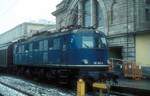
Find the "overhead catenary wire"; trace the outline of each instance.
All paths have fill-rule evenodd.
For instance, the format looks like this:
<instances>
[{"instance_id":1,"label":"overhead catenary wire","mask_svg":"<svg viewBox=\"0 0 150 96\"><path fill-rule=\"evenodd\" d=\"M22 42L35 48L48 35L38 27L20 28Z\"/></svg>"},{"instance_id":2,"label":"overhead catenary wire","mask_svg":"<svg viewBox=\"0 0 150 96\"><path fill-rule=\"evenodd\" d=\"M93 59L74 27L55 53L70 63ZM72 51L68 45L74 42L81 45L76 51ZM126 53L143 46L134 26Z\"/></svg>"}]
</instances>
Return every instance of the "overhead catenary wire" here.
<instances>
[{"instance_id":1,"label":"overhead catenary wire","mask_svg":"<svg viewBox=\"0 0 150 96\"><path fill-rule=\"evenodd\" d=\"M61 19L59 23L60 27L64 27L60 25L62 24L60 23L64 22L64 26L66 26L70 21L70 19L72 19L73 14L77 14L78 13L75 11L78 11L74 9L77 7L79 0L72 1L76 3L74 3L70 6L68 6L69 2L68 0L66 1L62 1L66 3L64 7L68 7L66 11L67 12Z\"/></svg>"},{"instance_id":2,"label":"overhead catenary wire","mask_svg":"<svg viewBox=\"0 0 150 96\"><path fill-rule=\"evenodd\" d=\"M91 14L84 11L84 10L80 10L77 7L79 0L76 1L73 7L67 9L66 11L67 13L65 14L65 16L64 15L65 19L63 17L62 20L60 20L59 25L61 25L62 22L64 21L64 26L69 25L70 24L70 22L73 23L74 25L78 25L76 22L79 20L82 19L82 16L78 16L79 14L78 13L79 13L79 11L83 11L83 15L85 15L86 14L87 16L91 16ZM88 27L93 27L94 28L97 25L97 22L95 22L96 23ZM98 22L101 18L98 19ZM62 26L59 26L62 27ZM73 20L71 21L71 20ZM80 18L79 18L80 17ZM72 22L73 21L73 22Z\"/></svg>"}]
</instances>

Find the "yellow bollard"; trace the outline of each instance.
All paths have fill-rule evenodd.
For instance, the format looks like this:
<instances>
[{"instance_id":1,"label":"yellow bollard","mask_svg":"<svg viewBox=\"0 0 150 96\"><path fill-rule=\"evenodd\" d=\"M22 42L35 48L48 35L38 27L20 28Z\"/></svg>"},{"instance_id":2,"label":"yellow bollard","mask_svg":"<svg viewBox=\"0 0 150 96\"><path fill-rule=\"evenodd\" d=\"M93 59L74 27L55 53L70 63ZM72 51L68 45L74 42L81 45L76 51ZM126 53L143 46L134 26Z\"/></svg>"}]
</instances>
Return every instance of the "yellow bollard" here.
<instances>
[{"instance_id":1,"label":"yellow bollard","mask_svg":"<svg viewBox=\"0 0 150 96\"><path fill-rule=\"evenodd\" d=\"M85 81L84 83L83 79L79 79L77 83L77 96L85 96Z\"/></svg>"},{"instance_id":2,"label":"yellow bollard","mask_svg":"<svg viewBox=\"0 0 150 96\"><path fill-rule=\"evenodd\" d=\"M99 96L105 96L103 94L103 90L104 90L108 89L106 84L104 83L93 83L93 87L99 89Z\"/></svg>"},{"instance_id":3,"label":"yellow bollard","mask_svg":"<svg viewBox=\"0 0 150 96\"><path fill-rule=\"evenodd\" d=\"M100 89L99 92L99 96L104 96L103 93L102 89Z\"/></svg>"}]
</instances>

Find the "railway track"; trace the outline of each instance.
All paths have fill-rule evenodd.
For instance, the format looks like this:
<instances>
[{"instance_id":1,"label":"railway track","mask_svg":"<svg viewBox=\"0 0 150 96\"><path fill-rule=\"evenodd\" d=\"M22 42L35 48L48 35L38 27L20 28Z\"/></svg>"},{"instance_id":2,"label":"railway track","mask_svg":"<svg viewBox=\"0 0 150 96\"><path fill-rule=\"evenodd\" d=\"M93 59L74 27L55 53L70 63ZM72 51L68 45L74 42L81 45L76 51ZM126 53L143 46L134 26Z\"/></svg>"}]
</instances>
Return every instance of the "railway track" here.
<instances>
[{"instance_id":1,"label":"railway track","mask_svg":"<svg viewBox=\"0 0 150 96\"><path fill-rule=\"evenodd\" d=\"M0 96L71 96L75 96L73 92L71 90L67 90L67 88L65 89L60 86L55 86L55 84L53 85L50 84L45 82L35 81L31 79L32 80L28 80L24 78L15 77L11 76L0 76ZM19 95L18 94L16 95L16 93L19 93ZM5 88L6 87L8 88ZM2 92L2 95L1 94ZM9 94L10 92L10 95Z\"/></svg>"},{"instance_id":2,"label":"railway track","mask_svg":"<svg viewBox=\"0 0 150 96\"><path fill-rule=\"evenodd\" d=\"M24 95L25 96L35 96L31 94L21 90L12 86L0 81L0 84L6 87L16 91L17 92Z\"/></svg>"}]
</instances>

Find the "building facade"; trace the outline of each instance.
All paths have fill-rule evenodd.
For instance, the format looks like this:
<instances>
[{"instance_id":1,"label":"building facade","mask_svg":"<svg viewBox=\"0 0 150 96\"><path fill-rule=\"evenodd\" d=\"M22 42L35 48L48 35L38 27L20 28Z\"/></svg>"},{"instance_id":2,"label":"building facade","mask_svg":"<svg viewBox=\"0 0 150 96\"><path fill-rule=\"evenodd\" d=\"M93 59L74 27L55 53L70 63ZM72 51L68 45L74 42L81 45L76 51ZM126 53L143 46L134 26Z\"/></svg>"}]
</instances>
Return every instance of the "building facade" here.
<instances>
[{"instance_id":1,"label":"building facade","mask_svg":"<svg viewBox=\"0 0 150 96\"><path fill-rule=\"evenodd\" d=\"M55 28L55 25L44 24L30 23L23 23L17 26L12 29L8 30L10 31L5 32L2 34L0 34L0 45L6 44L12 42L17 41L17 40L30 37L35 34L41 30L48 28L50 29L51 27L52 29Z\"/></svg>"},{"instance_id":2,"label":"building facade","mask_svg":"<svg viewBox=\"0 0 150 96\"><path fill-rule=\"evenodd\" d=\"M150 32L150 0L64 0L59 4L58 3L57 7L56 11L52 13L56 18L56 28L58 29L64 26L73 25L79 25L87 27L90 26L94 27L99 30L105 33L108 38L109 43L110 57L111 58L125 59L126 60L136 61L140 63L146 63L145 60L141 62L141 61L143 57L140 57L140 55L139 51L143 52L144 51L139 48L142 44L142 40L139 36L143 36L140 34L149 34ZM145 40L148 42L143 41L144 42L150 46L150 41ZM150 59L147 63L148 64L150 65ZM148 50L150 54L150 48L149 51L147 48L146 54ZM136 44L136 43L141 43L137 45ZM149 40L149 37L146 38Z\"/></svg>"}]
</instances>

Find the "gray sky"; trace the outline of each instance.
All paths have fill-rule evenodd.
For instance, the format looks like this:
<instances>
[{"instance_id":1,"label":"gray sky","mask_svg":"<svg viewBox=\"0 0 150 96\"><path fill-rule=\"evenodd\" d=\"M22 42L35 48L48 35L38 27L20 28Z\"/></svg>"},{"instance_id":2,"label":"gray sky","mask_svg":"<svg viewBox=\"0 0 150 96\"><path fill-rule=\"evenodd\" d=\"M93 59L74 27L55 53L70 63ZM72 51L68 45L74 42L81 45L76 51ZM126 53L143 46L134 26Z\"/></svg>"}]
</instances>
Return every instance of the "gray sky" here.
<instances>
[{"instance_id":1,"label":"gray sky","mask_svg":"<svg viewBox=\"0 0 150 96\"><path fill-rule=\"evenodd\" d=\"M56 10L56 5L62 1L63 0L0 0L0 34L14 27L19 24L23 23L24 22L33 21L37 21L41 19L43 20L47 20L50 21L55 22L55 17L51 15L51 11L52 12Z\"/></svg>"}]
</instances>

